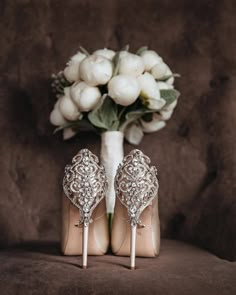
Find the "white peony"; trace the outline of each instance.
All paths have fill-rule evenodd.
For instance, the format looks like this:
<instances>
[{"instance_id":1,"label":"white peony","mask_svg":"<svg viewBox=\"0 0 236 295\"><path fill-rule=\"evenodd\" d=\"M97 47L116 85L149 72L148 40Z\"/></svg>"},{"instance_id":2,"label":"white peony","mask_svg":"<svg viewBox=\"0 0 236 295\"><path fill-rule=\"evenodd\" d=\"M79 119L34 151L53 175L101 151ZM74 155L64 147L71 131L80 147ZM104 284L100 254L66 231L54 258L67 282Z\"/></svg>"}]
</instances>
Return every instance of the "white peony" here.
<instances>
[{"instance_id":1,"label":"white peony","mask_svg":"<svg viewBox=\"0 0 236 295\"><path fill-rule=\"evenodd\" d=\"M83 60L80 65L79 70L80 75L81 79L85 81L88 85L92 86L103 85L105 84L111 79L113 71L113 65L111 61L106 58L102 56L96 55L93 54Z\"/></svg>"},{"instance_id":2,"label":"white peony","mask_svg":"<svg viewBox=\"0 0 236 295\"><path fill-rule=\"evenodd\" d=\"M177 104L178 100L177 99L175 100L170 104L164 107L160 112L161 118L166 121L167 120L169 120L172 115Z\"/></svg>"},{"instance_id":3,"label":"white peony","mask_svg":"<svg viewBox=\"0 0 236 295\"><path fill-rule=\"evenodd\" d=\"M110 60L112 60L116 53L115 52L115 51L105 48L104 49L100 49L95 51L93 54L97 55L102 56Z\"/></svg>"},{"instance_id":4,"label":"white peony","mask_svg":"<svg viewBox=\"0 0 236 295\"><path fill-rule=\"evenodd\" d=\"M148 101L148 108L152 110L158 110L162 109L165 104L166 103L164 99L163 99L159 96L160 97L150 98Z\"/></svg>"},{"instance_id":5,"label":"white peony","mask_svg":"<svg viewBox=\"0 0 236 295\"><path fill-rule=\"evenodd\" d=\"M119 72L120 74L124 74L131 75L136 77L144 72L144 64L143 59L139 56L135 54L130 53L126 51L122 51L120 54L119 65Z\"/></svg>"},{"instance_id":6,"label":"white peony","mask_svg":"<svg viewBox=\"0 0 236 295\"><path fill-rule=\"evenodd\" d=\"M148 107L151 109L158 110L162 108L165 104L165 100L160 97L160 92L158 88L157 84L153 76L149 73L143 73L145 74L141 75L137 78L141 89L141 97L142 95L144 101L148 103Z\"/></svg>"},{"instance_id":7,"label":"white peony","mask_svg":"<svg viewBox=\"0 0 236 295\"><path fill-rule=\"evenodd\" d=\"M166 83L166 82L159 81L157 82L156 83L159 90L164 90L173 89L173 86Z\"/></svg>"},{"instance_id":8,"label":"white peony","mask_svg":"<svg viewBox=\"0 0 236 295\"><path fill-rule=\"evenodd\" d=\"M72 100L70 96L70 88L68 87L64 89L65 93L65 95L64 96L60 98L60 101L58 107L62 115L68 120L73 121L78 119L81 118L81 114L74 102Z\"/></svg>"},{"instance_id":9,"label":"white peony","mask_svg":"<svg viewBox=\"0 0 236 295\"><path fill-rule=\"evenodd\" d=\"M84 82L77 82L72 85L70 93L71 97L74 102L78 107L79 110L83 112L87 112L91 110L96 106L98 102L101 97L101 93L97 87L89 86Z\"/></svg>"},{"instance_id":10,"label":"white peony","mask_svg":"<svg viewBox=\"0 0 236 295\"><path fill-rule=\"evenodd\" d=\"M119 52L119 58L121 59L125 57L130 54L131 54L131 53L125 50L123 50Z\"/></svg>"},{"instance_id":11,"label":"white peony","mask_svg":"<svg viewBox=\"0 0 236 295\"><path fill-rule=\"evenodd\" d=\"M145 67L145 71L150 71L156 64L161 62L163 61L162 59L155 51L151 50L145 50L139 55L142 57Z\"/></svg>"},{"instance_id":12,"label":"white peony","mask_svg":"<svg viewBox=\"0 0 236 295\"><path fill-rule=\"evenodd\" d=\"M141 90L141 95L146 98L151 98L155 97L159 98L160 97L160 93L155 80L153 76L149 73L145 73L137 77L137 79L139 83Z\"/></svg>"},{"instance_id":13,"label":"white peony","mask_svg":"<svg viewBox=\"0 0 236 295\"><path fill-rule=\"evenodd\" d=\"M151 69L151 74L153 75L155 79L160 80L158 79L163 79L165 77L172 76L168 78L166 82L167 84L172 85L174 83L174 79L173 74L168 66L168 65L163 62L161 62L157 64Z\"/></svg>"},{"instance_id":14,"label":"white peony","mask_svg":"<svg viewBox=\"0 0 236 295\"><path fill-rule=\"evenodd\" d=\"M71 57L70 61L67 63L67 67L64 70L64 75L66 79L70 82L73 82L79 80L79 68L81 61L87 56L79 51L78 53Z\"/></svg>"},{"instance_id":15,"label":"white peony","mask_svg":"<svg viewBox=\"0 0 236 295\"><path fill-rule=\"evenodd\" d=\"M151 69L151 73L154 77L154 78L158 80L158 79L162 79L163 77L167 76L168 67L164 62L160 62L158 63Z\"/></svg>"},{"instance_id":16,"label":"white peony","mask_svg":"<svg viewBox=\"0 0 236 295\"><path fill-rule=\"evenodd\" d=\"M142 128L145 133L148 133L155 132L165 127L166 125L162 118L159 114L154 113L151 121L147 122L141 119Z\"/></svg>"},{"instance_id":17,"label":"white peony","mask_svg":"<svg viewBox=\"0 0 236 295\"><path fill-rule=\"evenodd\" d=\"M109 83L108 86L108 95L118 104L125 106L127 106L133 103L138 97L140 93L140 87L138 82L136 78L128 75L118 75L112 78Z\"/></svg>"},{"instance_id":18,"label":"white peony","mask_svg":"<svg viewBox=\"0 0 236 295\"><path fill-rule=\"evenodd\" d=\"M169 110L174 110L177 105L178 101L178 99L175 100L170 104L164 107L164 110L171 111Z\"/></svg>"},{"instance_id":19,"label":"white peony","mask_svg":"<svg viewBox=\"0 0 236 295\"><path fill-rule=\"evenodd\" d=\"M163 109L160 113L161 116L164 121L166 121L170 119L173 113L173 110L168 110L170 111L164 110Z\"/></svg>"},{"instance_id":20,"label":"white peony","mask_svg":"<svg viewBox=\"0 0 236 295\"><path fill-rule=\"evenodd\" d=\"M52 125L57 126L62 126L66 124L67 122L65 118L63 116L58 108L54 107L54 108L50 114L50 118L49 119Z\"/></svg>"},{"instance_id":21,"label":"white peony","mask_svg":"<svg viewBox=\"0 0 236 295\"><path fill-rule=\"evenodd\" d=\"M171 75L173 76L169 78L166 82L167 84L172 85L173 85L174 81L173 73L172 72L168 66L167 65L167 70L166 74L167 76L171 76Z\"/></svg>"},{"instance_id":22,"label":"white peony","mask_svg":"<svg viewBox=\"0 0 236 295\"><path fill-rule=\"evenodd\" d=\"M62 126L66 124L67 122L65 118L63 116L59 109L59 105L61 100L61 98L59 98L54 105L54 107L51 113L50 112L50 117L49 119L52 125L57 126Z\"/></svg>"}]
</instances>

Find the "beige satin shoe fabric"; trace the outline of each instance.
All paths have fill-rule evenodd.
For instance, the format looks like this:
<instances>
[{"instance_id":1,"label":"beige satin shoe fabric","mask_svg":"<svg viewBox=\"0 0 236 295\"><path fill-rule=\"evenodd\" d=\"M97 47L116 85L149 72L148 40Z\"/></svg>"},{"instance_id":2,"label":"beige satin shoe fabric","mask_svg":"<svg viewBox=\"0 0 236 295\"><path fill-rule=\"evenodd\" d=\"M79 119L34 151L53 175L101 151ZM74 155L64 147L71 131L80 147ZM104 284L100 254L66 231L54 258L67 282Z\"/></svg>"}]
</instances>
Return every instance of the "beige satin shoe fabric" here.
<instances>
[{"instance_id":1,"label":"beige satin shoe fabric","mask_svg":"<svg viewBox=\"0 0 236 295\"><path fill-rule=\"evenodd\" d=\"M156 198L151 206L150 204L141 214L140 218L145 227L138 226L137 230L136 245L136 256L143 257L154 257L158 255L160 250L160 226L158 208L158 201ZM127 210L121 203L117 197L115 208L113 220L112 231L112 238L111 243L112 247L112 251L115 255L122 256L130 256L130 240L131 236L130 229L130 225L128 222L128 217Z\"/></svg>"},{"instance_id":2,"label":"beige satin shoe fabric","mask_svg":"<svg viewBox=\"0 0 236 295\"><path fill-rule=\"evenodd\" d=\"M61 243L62 253L65 255L82 255L82 234L83 228L80 226L75 226L80 219L80 215L79 211L70 201L63 193L62 200L62 226ZM103 199L94 210L92 216L93 221L90 225L89 232L88 255L103 255L107 252L109 244L109 232L108 228L106 208L105 199Z\"/></svg>"}]
</instances>

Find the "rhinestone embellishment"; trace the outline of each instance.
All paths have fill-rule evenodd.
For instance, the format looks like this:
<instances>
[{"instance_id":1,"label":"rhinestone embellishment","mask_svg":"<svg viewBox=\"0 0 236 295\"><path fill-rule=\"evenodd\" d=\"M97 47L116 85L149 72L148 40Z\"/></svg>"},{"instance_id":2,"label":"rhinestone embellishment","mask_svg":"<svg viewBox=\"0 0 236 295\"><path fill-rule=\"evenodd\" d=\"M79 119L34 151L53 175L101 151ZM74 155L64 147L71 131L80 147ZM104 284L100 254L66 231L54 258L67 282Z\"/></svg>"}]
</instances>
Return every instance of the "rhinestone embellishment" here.
<instances>
[{"instance_id":1,"label":"rhinestone embellishment","mask_svg":"<svg viewBox=\"0 0 236 295\"><path fill-rule=\"evenodd\" d=\"M78 154L72 158L72 164L65 167L65 174L63 180L63 189L65 194L75 206L79 209L80 213L80 217L79 224L83 224L87 226L92 222L91 217L93 211L98 204L105 196L107 189L108 185L104 167L99 165L99 161L96 155L87 149L83 149L78 152Z\"/></svg>"},{"instance_id":2,"label":"rhinestone embellishment","mask_svg":"<svg viewBox=\"0 0 236 295\"><path fill-rule=\"evenodd\" d=\"M150 159L139 150L135 149L126 156L123 161L118 167L115 179L115 186L116 194L122 204L126 207L128 211L129 221L132 226L136 226L138 224L142 224L139 218L142 212L147 206L151 204L152 200L157 196L159 184L157 178L157 170L155 166L149 167Z\"/></svg>"}]
</instances>

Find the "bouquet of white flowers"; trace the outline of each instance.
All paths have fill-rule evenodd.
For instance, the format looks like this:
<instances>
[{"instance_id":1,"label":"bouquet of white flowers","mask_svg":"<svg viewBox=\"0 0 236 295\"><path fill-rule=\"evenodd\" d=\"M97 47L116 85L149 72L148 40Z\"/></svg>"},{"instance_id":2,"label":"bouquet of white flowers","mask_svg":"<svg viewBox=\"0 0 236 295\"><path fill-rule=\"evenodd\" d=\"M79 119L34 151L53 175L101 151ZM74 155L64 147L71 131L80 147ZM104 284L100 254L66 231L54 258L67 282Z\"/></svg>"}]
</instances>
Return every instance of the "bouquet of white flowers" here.
<instances>
[{"instance_id":1,"label":"bouquet of white flowers","mask_svg":"<svg viewBox=\"0 0 236 295\"><path fill-rule=\"evenodd\" d=\"M68 139L75 135L87 125L101 133L108 131L121 131L129 143L135 144L139 144L145 132L148 133L157 131L165 127L166 121L170 118L177 103L179 92L173 87L174 79L178 74L173 74L168 66L156 52L145 47L140 48L135 54L130 52L128 46L118 52L108 49L100 49L90 54L83 48L70 59L64 70L53 76L52 88L56 94L57 100L50 115L50 122L57 127L55 131L63 130L63 138Z\"/></svg>"},{"instance_id":2,"label":"bouquet of white flowers","mask_svg":"<svg viewBox=\"0 0 236 295\"><path fill-rule=\"evenodd\" d=\"M56 94L57 100L50 115L50 122L57 127L55 131L63 130L63 136L64 140L71 138L84 128L92 128L101 134L101 160L105 167L108 180L108 190L106 198L107 204L107 213L113 213L115 201L114 178L118 164L123 160L123 136L132 144L139 144L144 134L157 131L165 127L166 121L170 118L177 103L179 92L174 89L173 82L177 74L173 74L169 67L156 52L145 47L140 48L135 54L130 52L128 46L118 52L108 49L99 49L90 55L83 47L78 53L71 57L64 70L53 76L52 88Z\"/></svg>"}]
</instances>

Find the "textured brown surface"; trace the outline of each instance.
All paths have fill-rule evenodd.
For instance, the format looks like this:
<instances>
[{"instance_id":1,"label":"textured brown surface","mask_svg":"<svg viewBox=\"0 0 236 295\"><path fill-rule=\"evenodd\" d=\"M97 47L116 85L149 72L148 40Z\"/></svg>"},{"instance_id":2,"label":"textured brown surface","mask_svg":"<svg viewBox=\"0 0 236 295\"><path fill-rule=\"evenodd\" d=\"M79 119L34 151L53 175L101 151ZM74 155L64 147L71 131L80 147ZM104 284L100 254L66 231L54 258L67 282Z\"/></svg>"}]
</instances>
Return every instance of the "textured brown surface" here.
<instances>
[{"instance_id":1,"label":"textured brown surface","mask_svg":"<svg viewBox=\"0 0 236 295\"><path fill-rule=\"evenodd\" d=\"M0 89L0 129L1 133L0 158L0 244L5 245L25 240L59 240L59 232L61 180L64 166L80 148L87 147L99 154L99 137L91 133L80 135L77 140L66 143L62 142L60 135L52 136L52 128L47 120L53 104L53 99L50 94L50 74L61 69L69 57L82 45L90 51L105 46L117 49L127 43L132 44L132 50L146 44L159 52L174 71L181 73L182 77L176 84L182 93L179 105L173 117L166 128L157 133L146 136L140 147L160 169L160 212L162 236L190 241L208 249L221 257L232 260L236 258L235 216L236 208L235 198L236 186L236 140L235 135L236 123L235 76L236 51L235 34L236 23L235 19L236 1L204 0L193 1L185 0L174 1L162 0L131 1L119 0L103 0L99 1L83 0L58 1L54 0L22 0L8 1L0 0L1 28L0 66L1 70ZM133 148L127 143L125 147L126 152Z\"/></svg>"},{"instance_id":2,"label":"textured brown surface","mask_svg":"<svg viewBox=\"0 0 236 295\"><path fill-rule=\"evenodd\" d=\"M129 259L126 257L117 257L109 255L97 257L93 256L89 257L88 262L88 268L85 270L81 268L81 258L75 257L61 257L58 248L59 245L53 244L32 245L25 246L20 249L13 249L0 252L1 273L0 282L1 295L25 295L32 294L36 295L47 294L53 295L90 294L98 295L107 294L120 294L131 295L135 294L196 295L234 295L236 291L235 272L236 274L236 263L229 262L218 258L210 253L202 250L198 248L187 245L181 242L164 240L161 255L156 258L137 258L137 266L136 270L132 270L128 269ZM11 284L5 284L8 281L12 279Z\"/></svg>"}]
</instances>

